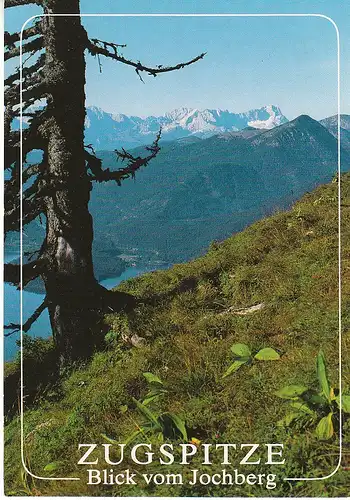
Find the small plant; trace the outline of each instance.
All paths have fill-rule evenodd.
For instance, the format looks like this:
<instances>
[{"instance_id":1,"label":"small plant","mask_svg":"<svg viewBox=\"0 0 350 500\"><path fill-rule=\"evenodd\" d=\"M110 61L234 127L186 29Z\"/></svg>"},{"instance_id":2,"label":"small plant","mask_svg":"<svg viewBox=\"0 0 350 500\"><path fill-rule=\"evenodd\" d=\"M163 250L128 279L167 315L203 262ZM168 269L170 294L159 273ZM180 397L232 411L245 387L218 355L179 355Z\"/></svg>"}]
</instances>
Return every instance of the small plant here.
<instances>
[{"instance_id":1,"label":"small plant","mask_svg":"<svg viewBox=\"0 0 350 500\"><path fill-rule=\"evenodd\" d=\"M143 375L148 383L149 387L149 391L143 401L139 401L132 397L138 411L144 420L139 424L132 419L137 429L126 439L125 443L129 444L135 440L141 434L146 437L151 434L157 436L159 440L163 441L166 439L174 439L180 437L188 441L187 431L185 423L181 418L174 414L169 412L156 412L147 407L152 403L158 402L161 397L169 392L165 389L163 381L157 376L150 372L145 372ZM112 443L116 441L103 433L104 438ZM122 413L126 413L129 408L125 405L120 408Z\"/></svg>"},{"instance_id":2,"label":"small plant","mask_svg":"<svg viewBox=\"0 0 350 500\"><path fill-rule=\"evenodd\" d=\"M139 412L142 416L144 420L141 426L137 425L138 429L130 435L126 442L129 443L135 439L140 434L148 435L148 433L157 434L159 439L163 440L167 438L175 438L181 436L187 441L187 433L185 424L177 415L168 412L157 414L153 413L148 407L149 404L157 402L163 396L168 392L164 387L163 381L157 376L150 372L145 372L143 374L149 386L149 391L146 395L145 399L142 402L132 398Z\"/></svg>"},{"instance_id":3,"label":"small plant","mask_svg":"<svg viewBox=\"0 0 350 500\"><path fill-rule=\"evenodd\" d=\"M230 350L232 351L235 357L234 361L226 371L223 376L224 378L235 372L240 369L244 365L251 365L255 360L262 361L268 361L279 360L280 356L278 352L271 348L264 348L253 354L248 346L245 344L238 343L231 346Z\"/></svg>"},{"instance_id":4,"label":"small plant","mask_svg":"<svg viewBox=\"0 0 350 500\"><path fill-rule=\"evenodd\" d=\"M159 440L163 441L166 439L175 439L181 437L185 442L188 441L186 426L185 422L177 415L169 412L164 412L159 414L152 411L143 403L133 398L133 400L136 405L137 409L143 418L143 421L141 425L137 425L137 430L130 435L126 440L126 444L133 442L138 435L142 434L146 436L149 434L156 434Z\"/></svg>"},{"instance_id":5,"label":"small plant","mask_svg":"<svg viewBox=\"0 0 350 500\"><path fill-rule=\"evenodd\" d=\"M109 330L105 336L105 341L107 346L111 348L115 347L121 344L123 340L131 336L128 319L126 315L121 313L114 316L111 322L111 330Z\"/></svg>"},{"instance_id":6,"label":"small plant","mask_svg":"<svg viewBox=\"0 0 350 500\"><path fill-rule=\"evenodd\" d=\"M340 409L340 396L339 391L331 387L328 379L325 359L323 351L321 349L317 355L316 364L316 370L319 387L319 390L300 385L295 385L285 386L276 393L277 396L284 399L290 400L290 405L293 411L287 414L279 423L280 426L293 426L301 429L316 426L314 432L317 438L321 440L327 440L332 438L334 434L334 427L338 425L338 416ZM343 413L350 413L350 396L343 394L341 408Z\"/></svg>"},{"instance_id":7,"label":"small plant","mask_svg":"<svg viewBox=\"0 0 350 500\"><path fill-rule=\"evenodd\" d=\"M164 383L159 377L155 375L150 372L142 373L149 385L149 391L146 396L142 403L143 405L147 405L153 401L155 401L168 392L164 387Z\"/></svg>"},{"instance_id":8,"label":"small plant","mask_svg":"<svg viewBox=\"0 0 350 500\"><path fill-rule=\"evenodd\" d=\"M56 462L51 462L46 465L43 470L46 472L48 472L52 473L56 471L62 466L62 462L58 462L58 461Z\"/></svg>"},{"instance_id":9,"label":"small plant","mask_svg":"<svg viewBox=\"0 0 350 500\"><path fill-rule=\"evenodd\" d=\"M117 344L121 337L120 333L112 330L110 330L105 336L105 341L107 345L107 346L111 347Z\"/></svg>"}]
</instances>

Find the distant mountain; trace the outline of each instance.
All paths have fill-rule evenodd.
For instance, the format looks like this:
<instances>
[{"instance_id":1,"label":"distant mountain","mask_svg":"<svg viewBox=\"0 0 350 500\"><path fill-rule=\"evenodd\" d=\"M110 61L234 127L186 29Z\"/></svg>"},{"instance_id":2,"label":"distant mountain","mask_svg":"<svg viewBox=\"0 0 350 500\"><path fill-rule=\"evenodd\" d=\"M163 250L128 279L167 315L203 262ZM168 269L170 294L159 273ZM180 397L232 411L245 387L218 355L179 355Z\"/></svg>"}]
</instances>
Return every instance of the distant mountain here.
<instances>
[{"instance_id":1,"label":"distant mountain","mask_svg":"<svg viewBox=\"0 0 350 500\"><path fill-rule=\"evenodd\" d=\"M342 147L350 151L350 115L344 114L340 114L340 123L341 143ZM335 115L324 119L319 122L325 127L336 137L338 136L338 115Z\"/></svg>"},{"instance_id":2,"label":"distant mountain","mask_svg":"<svg viewBox=\"0 0 350 500\"><path fill-rule=\"evenodd\" d=\"M338 116L337 114L320 120L320 123L328 129L333 127L337 127L338 121ZM346 130L350 130L350 115L346 114L340 114L340 127Z\"/></svg>"},{"instance_id":3,"label":"distant mountain","mask_svg":"<svg viewBox=\"0 0 350 500\"><path fill-rule=\"evenodd\" d=\"M213 109L206 109L202 111L190 108L180 108L158 117L152 116L141 118L137 116L129 116L122 114L114 114L108 113L95 106L88 107L85 125L85 141L92 144L96 150L112 150L121 146L130 148L149 143L154 137L161 126L163 140L173 140L188 137L208 137L220 133L236 131L250 126L260 129L269 129L282 124L288 121L277 106L269 105L258 109L254 109L243 113L234 113L227 110Z\"/></svg>"},{"instance_id":4,"label":"distant mountain","mask_svg":"<svg viewBox=\"0 0 350 500\"><path fill-rule=\"evenodd\" d=\"M257 136L253 137L251 141L253 145L264 146L270 148L272 153L275 148L280 149L288 149L295 148L294 154L299 155L301 152L302 156L306 148L310 154L312 150L313 156L318 155L325 160L333 157L333 148L336 142L327 130L317 121L306 115L300 115L300 116L278 128L271 130Z\"/></svg>"},{"instance_id":5,"label":"distant mountain","mask_svg":"<svg viewBox=\"0 0 350 500\"><path fill-rule=\"evenodd\" d=\"M304 193L318 185L330 181L337 169L337 140L325 127L308 116L303 116L270 130L260 130L249 128L240 132L225 133L201 140L164 142L159 154L146 168L137 173L136 180L124 182L120 188L112 184L97 184L92 192L90 207L95 223L95 233L101 242L107 235L122 252L141 256L153 252L155 258L168 262L185 261L203 252L212 240L222 239L275 210L287 207ZM100 153L104 166L112 169L117 167L114 153L105 151ZM350 164L348 152L343 151L344 165ZM135 154L142 154L143 148L136 148Z\"/></svg>"}]
</instances>

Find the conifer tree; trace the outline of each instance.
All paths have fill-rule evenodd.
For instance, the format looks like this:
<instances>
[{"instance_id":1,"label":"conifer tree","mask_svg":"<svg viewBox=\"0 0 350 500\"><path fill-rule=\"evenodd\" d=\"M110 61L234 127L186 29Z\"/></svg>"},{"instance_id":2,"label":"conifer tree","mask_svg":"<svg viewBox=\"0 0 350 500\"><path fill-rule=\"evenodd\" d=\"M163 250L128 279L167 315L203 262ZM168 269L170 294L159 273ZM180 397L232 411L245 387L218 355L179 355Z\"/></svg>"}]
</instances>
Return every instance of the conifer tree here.
<instances>
[{"instance_id":1,"label":"conifer tree","mask_svg":"<svg viewBox=\"0 0 350 500\"><path fill-rule=\"evenodd\" d=\"M19 8L24 5L35 4L42 8L44 16L37 17L22 33L22 105L20 98L20 67L5 79L5 164L6 174L4 199L5 205L4 225L5 233L19 230L21 176L23 189L22 204L22 220L23 226L42 216L46 222L46 236L34 258L22 265L10 264L5 265L5 280L23 288L39 275L44 282L46 294L43 303L24 323L23 332L27 331L46 307L48 309L53 336L62 363L89 356L101 342L101 319L105 311L133 307L133 299L126 294L109 292L98 284L94 275L92 258L93 222L88 207L90 192L95 182L114 181L118 186L147 164L159 151L160 131L142 157L133 155L123 149L116 152L118 158L124 162L118 170L105 169L92 148L84 144L86 55L109 58L134 70L142 81L143 74L154 76L183 68L203 58L204 54L174 66L150 66L126 58L120 53L121 45L89 37L81 22L79 0L5 0L5 8ZM20 55L20 33L5 33L5 62ZM14 120L20 117L21 111L27 125L22 131L22 148L20 148L21 133L12 126ZM42 150L42 160L35 164L28 164L27 157L32 150ZM6 325L11 330L8 335L19 329L19 325Z\"/></svg>"}]
</instances>

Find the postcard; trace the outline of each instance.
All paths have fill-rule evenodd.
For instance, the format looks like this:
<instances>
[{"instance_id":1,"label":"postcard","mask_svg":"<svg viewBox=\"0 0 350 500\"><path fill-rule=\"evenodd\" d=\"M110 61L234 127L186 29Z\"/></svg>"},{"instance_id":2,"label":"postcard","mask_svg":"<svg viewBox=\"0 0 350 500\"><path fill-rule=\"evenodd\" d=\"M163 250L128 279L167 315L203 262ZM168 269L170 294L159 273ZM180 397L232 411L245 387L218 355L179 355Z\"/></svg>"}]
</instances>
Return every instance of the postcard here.
<instances>
[{"instance_id":1,"label":"postcard","mask_svg":"<svg viewBox=\"0 0 350 500\"><path fill-rule=\"evenodd\" d=\"M345 2L266 2L210 1L166 2L66 0L5 0L4 163L4 492L6 496L95 497L347 497L350 487L350 373L349 369L350 239L350 110L344 90L348 87L349 5Z\"/></svg>"}]
</instances>

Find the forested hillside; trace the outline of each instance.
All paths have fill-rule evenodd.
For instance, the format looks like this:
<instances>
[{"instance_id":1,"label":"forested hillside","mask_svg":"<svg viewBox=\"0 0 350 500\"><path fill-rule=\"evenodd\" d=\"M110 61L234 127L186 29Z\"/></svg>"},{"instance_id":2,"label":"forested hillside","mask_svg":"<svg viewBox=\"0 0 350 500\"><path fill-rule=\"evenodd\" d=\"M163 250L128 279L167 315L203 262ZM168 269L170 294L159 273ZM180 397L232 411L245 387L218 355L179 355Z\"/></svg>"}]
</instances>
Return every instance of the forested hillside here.
<instances>
[{"instance_id":1,"label":"forested hillside","mask_svg":"<svg viewBox=\"0 0 350 500\"><path fill-rule=\"evenodd\" d=\"M329 182L337 169L337 139L322 125L308 116L303 115L294 120L269 130L249 128L236 132L221 134L205 139L190 137L171 142L163 141L159 153L146 168L138 172L135 180L118 186L114 183L97 183L91 193L89 208L94 220L94 262L97 279L121 274L124 263L119 260L115 270L108 263L108 259L116 263L118 255L123 255L140 267L153 269L159 267L159 263L168 264L185 261L205 253L211 241L224 239L248 225L278 209L285 209L306 192L325 182ZM36 249L44 234L45 226L36 220L26 228L23 242L25 251ZM121 167L114 151L98 151L104 167L113 171ZM11 233L7 239L7 249L18 249L18 234ZM342 163L346 170L350 164L350 154L345 148L342 152ZM143 147L132 151L136 157L143 154Z\"/></svg>"}]
</instances>

